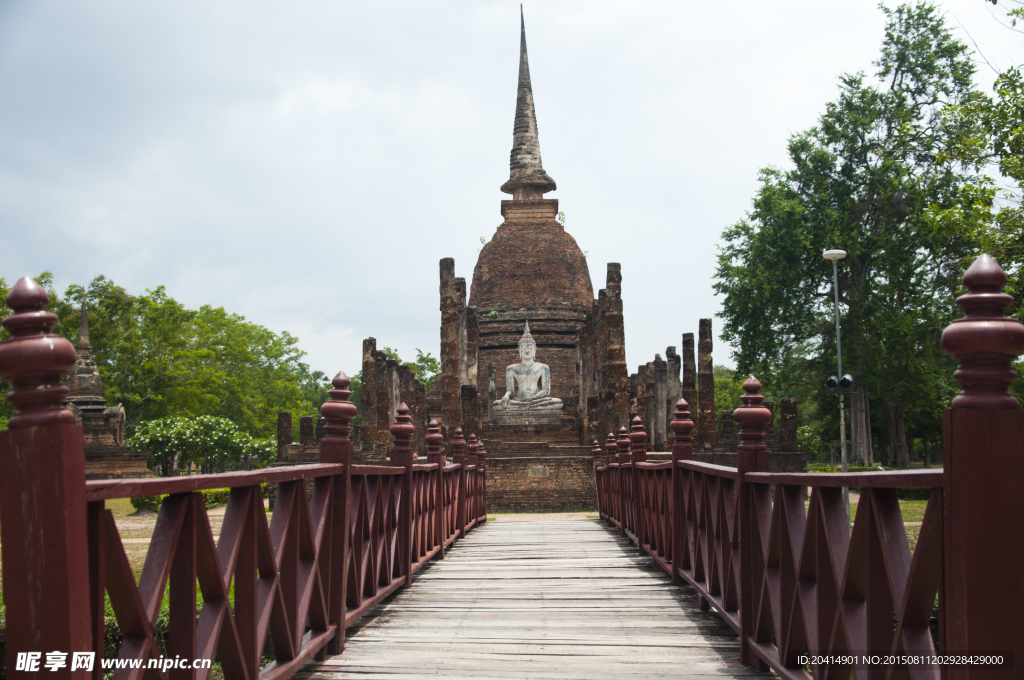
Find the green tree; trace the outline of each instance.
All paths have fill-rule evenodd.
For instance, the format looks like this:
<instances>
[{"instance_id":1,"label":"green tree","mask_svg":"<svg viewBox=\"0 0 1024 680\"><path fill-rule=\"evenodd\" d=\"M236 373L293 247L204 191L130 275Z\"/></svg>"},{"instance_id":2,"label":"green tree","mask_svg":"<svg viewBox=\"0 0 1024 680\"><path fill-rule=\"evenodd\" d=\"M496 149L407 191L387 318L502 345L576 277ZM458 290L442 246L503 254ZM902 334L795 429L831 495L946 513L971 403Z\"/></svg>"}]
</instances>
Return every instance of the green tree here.
<instances>
[{"instance_id":1,"label":"green tree","mask_svg":"<svg viewBox=\"0 0 1024 680\"><path fill-rule=\"evenodd\" d=\"M130 430L142 422L175 416L192 417L207 415L228 418L245 432L260 438L274 434L277 410L288 410L301 415L316 415L320 398L327 398L320 386L324 379L301 361L305 353L297 347L297 339L286 332L275 333L236 314L209 305L191 311L170 297L163 287L134 296L101 275L86 288L72 284L62 296L52 289L52 276L46 272L37 279L51 294L48 309L60 318L54 330L75 343L79 330L80 306L84 295L87 305L90 339L109 403L124 403ZM0 294L6 297L7 283L0 278ZM11 312L4 304L0 309L0 319ZM10 407L4 405L0 418L9 415Z\"/></svg>"},{"instance_id":2,"label":"green tree","mask_svg":"<svg viewBox=\"0 0 1024 680\"><path fill-rule=\"evenodd\" d=\"M720 414L724 411L733 411L741 405L740 398L743 394L742 385L745 378L739 378L734 370L724 366L714 365L713 370L716 413Z\"/></svg>"},{"instance_id":3,"label":"green tree","mask_svg":"<svg viewBox=\"0 0 1024 680\"><path fill-rule=\"evenodd\" d=\"M920 3L885 9L887 25L874 80L860 73L841 76L839 98L828 105L817 126L790 139L791 170L763 169L750 217L725 230L716 275L715 292L725 295L723 337L736 347L737 371L755 373L767 386L815 375L820 386L835 369L831 265L820 256L825 249L841 248L849 252L840 269L844 362L875 407L873 422L887 421L889 428L880 432L904 464L908 461L907 426L940 436L941 407L952 396L951 363L939 348L938 335L954 314L953 296L965 265L978 250L978 234L992 205L992 192L979 189L979 177L951 156L951 151L978 134L977 121L945 116L946 107L969 105L980 97L971 80L974 69L966 46L953 38L935 5ZM839 432L826 392L818 386L814 396L826 421L824 430ZM955 229L933 218L935 211L957 209L962 219Z\"/></svg>"},{"instance_id":4,"label":"green tree","mask_svg":"<svg viewBox=\"0 0 1024 680\"><path fill-rule=\"evenodd\" d=\"M244 469L247 459L250 469L263 468L276 459L276 445L269 439L256 439L243 432L229 419L210 416L202 416L194 418L171 417L141 423L131 437L126 440L126 445L133 449L152 453L148 463L151 469L159 468L164 476L170 476L171 468L189 471L194 463L203 471L210 472Z\"/></svg>"}]
</instances>

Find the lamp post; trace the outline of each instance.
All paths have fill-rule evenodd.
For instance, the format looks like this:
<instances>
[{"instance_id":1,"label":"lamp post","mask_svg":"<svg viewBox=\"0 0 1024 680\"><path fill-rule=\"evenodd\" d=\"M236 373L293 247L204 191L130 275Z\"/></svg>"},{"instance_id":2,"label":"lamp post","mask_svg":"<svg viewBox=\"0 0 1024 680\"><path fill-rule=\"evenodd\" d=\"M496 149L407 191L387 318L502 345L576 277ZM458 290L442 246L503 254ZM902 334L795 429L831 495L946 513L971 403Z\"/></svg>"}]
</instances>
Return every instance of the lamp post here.
<instances>
[{"instance_id":1,"label":"lamp post","mask_svg":"<svg viewBox=\"0 0 1024 680\"><path fill-rule=\"evenodd\" d=\"M843 377L840 330L838 276L837 261L846 257L846 251L836 249L824 251L823 257L833 263L836 331L838 367L838 375ZM844 396L841 390L839 396L840 409L841 449L842 473L847 474L847 456L845 426L845 413ZM849 495L848 487L844 486L843 491L848 521L850 516Z\"/></svg>"}]
</instances>

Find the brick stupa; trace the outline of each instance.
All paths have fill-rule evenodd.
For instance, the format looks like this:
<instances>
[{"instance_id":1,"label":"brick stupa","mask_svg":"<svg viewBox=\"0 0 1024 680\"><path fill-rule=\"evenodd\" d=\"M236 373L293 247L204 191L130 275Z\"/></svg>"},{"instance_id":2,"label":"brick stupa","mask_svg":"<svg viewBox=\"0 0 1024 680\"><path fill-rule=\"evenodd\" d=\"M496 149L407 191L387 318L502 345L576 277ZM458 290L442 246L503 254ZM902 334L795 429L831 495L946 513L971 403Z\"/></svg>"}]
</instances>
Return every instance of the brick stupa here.
<instances>
[{"instance_id":1,"label":"brick stupa","mask_svg":"<svg viewBox=\"0 0 1024 680\"><path fill-rule=\"evenodd\" d=\"M525 33L525 22L521 19L518 86L509 177L499 188L512 197L499 205L504 220L481 250L468 291L465 279L455 276L454 259L441 259L441 372L427 397L430 416L438 419L449 438L456 427L482 436L488 445L488 497L496 509L566 509L591 507L594 495L589 441L628 422L620 265L608 263L606 288L595 298L587 258L559 220L559 200L544 198L557 184L543 167ZM534 361L550 367L550 394L534 397L562 405L532 411L494 403L508 391L517 392L506 380L506 369L520 362L520 341L529 334L536 348Z\"/></svg>"},{"instance_id":2,"label":"brick stupa","mask_svg":"<svg viewBox=\"0 0 1024 680\"><path fill-rule=\"evenodd\" d=\"M83 426L86 463L86 479L142 478L153 476L147 465L148 453L133 451L124 447L125 413L122 403L108 407L101 378L89 339L86 305L83 298L81 311L79 336L75 347L77 362L65 382L70 391L64 405L73 413L76 423Z\"/></svg>"}]
</instances>

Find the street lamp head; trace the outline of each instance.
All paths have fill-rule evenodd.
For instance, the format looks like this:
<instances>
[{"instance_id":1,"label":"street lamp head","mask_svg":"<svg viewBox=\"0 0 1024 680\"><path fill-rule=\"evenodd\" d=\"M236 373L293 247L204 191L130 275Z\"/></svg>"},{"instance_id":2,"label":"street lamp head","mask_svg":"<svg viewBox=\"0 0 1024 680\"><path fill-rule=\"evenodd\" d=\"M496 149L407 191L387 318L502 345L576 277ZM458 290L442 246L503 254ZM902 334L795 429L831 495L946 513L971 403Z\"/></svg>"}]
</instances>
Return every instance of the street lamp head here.
<instances>
[{"instance_id":1,"label":"street lamp head","mask_svg":"<svg viewBox=\"0 0 1024 680\"><path fill-rule=\"evenodd\" d=\"M826 385L827 389L831 390L835 390L839 385L839 379L835 376L830 376L826 381Z\"/></svg>"},{"instance_id":2,"label":"street lamp head","mask_svg":"<svg viewBox=\"0 0 1024 680\"><path fill-rule=\"evenodd\" d=\"M843 388L849 388L853 383L853 377L849 374L845 374L840 378L839 382L839 386Z\"/></svg>"},{"instance_id":3,"label":"street lamp head","mask_svg":"<svg viewBox=\"0 0 1024 680\"><path fill-rule=\"evenodd\" d=\"M839 260L845 258L847 254L846 251L836 249L834 250L828 250L824 251L823 256L826 259L834 261Z\"/></svg>"}]
</instances>

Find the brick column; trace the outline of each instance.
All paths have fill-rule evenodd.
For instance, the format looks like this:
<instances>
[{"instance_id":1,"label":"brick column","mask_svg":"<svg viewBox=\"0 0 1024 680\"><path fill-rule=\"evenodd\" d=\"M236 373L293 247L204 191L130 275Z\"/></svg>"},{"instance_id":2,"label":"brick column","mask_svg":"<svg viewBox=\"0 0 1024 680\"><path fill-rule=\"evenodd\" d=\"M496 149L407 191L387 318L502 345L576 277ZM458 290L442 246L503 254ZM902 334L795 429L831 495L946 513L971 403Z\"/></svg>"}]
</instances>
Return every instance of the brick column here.
<instances>
[{"instance_id":1,"label":"brick column","mask_svg":"<svg viewBox=\"0 0 1024 680\"><path fill-rule=\"evenodd\" d=\"M440 261L440 280L441 340L440 350L441 374L436 378L440 384L442 407L442 432L446 439L452 439L455 429L461 426L460 384L459 375L460 371L459 322L460 313L453 258L445 258Z\"/></svg>"},{"instance_id":2,"label":"brick column","mask_svg":"<svg viewBox=\"0 0 1024 680\"><path fill-rule=\"evenodd\" d=\"M287 457L287 446L292 443L292 416L291 412L282 411L278 413L277 428L277 462L284 462Z\"/></svg>"},{"instance_id":3,"label":"brick column","mask_svg":"<svg viewBox=\"0 0 1024 680\"><path fill-rule=\"evenodd\" d=\"M685 333L682 337L683 354L682 359L682 397L687 403L690 411L698 411L698 403L696 361L694 337L693 333ZM699 441L699 423L695 422L695 426L691 434L691 441Z\"/></svg>"},{"instance_id":4,"label":"brick column","mask_svg":"<svg viewBox=\"0 0 1024 680\"><path fill-rule=\"evenodd\" d=\"M708 451L712 450L716 443L716 415L712 352L713 346L712 319L699 319L699 337L697 367L698 372L699 406L698 439L701 449Z\"/></svg>"}]
</instances>

